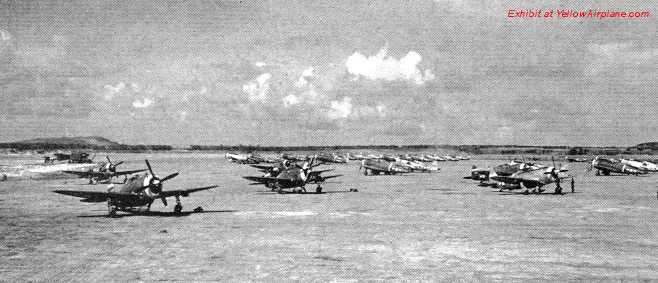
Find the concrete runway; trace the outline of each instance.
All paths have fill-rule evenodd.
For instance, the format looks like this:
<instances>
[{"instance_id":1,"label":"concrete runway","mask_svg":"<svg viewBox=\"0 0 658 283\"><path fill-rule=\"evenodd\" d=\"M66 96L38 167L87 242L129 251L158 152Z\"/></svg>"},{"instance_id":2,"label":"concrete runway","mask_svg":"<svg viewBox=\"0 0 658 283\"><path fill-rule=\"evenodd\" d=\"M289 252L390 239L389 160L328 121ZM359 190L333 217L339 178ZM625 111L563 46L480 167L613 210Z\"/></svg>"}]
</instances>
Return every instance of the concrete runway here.
<instances>
[{"instance_id":1,"label":"concrete runway","mask_svg":"<svg viewBox=\"0 0 658 283\"><path fill-rule=\"evenodd\" d=\"M585 175L585 164L570 163L570 172L576 175L576 193L563 195L528 195L501 193L495 189L478 187L474 181L464 179L472 165L492 166L504 160L475 160L441 163L441 173L395 176L364 176L357 171L358 163L322 166L344 175L335 183L324 185L325 194L275 194L259 186L249 186L243 175L259 175L255 169L226 161L221 153L156 153L152 154L111 154L112 160L127 160L120 170L144 168L143 158L148 158L159 176L177 172L182 173L164 185L164 190L189 188L217 184L219 188L194 194L182 199L185 212L200 206L206 211L182 216L171 215L173 198L167 208L157 201L152 208L156 213L107 218L107 205L82 203L76 198L51 193L54 189L106 190L106 185L87 186L84 179L54 180L31 180L0 182L0 280L9 282L24 281L77 281L108 280L243 281L247 280L278 281L285 280L326 281L377 280L515 280L658 281L658 200L656 196L658 173L646 177ZM354 187L360 192L347 192Z\"/></svg>"}]
</instances>

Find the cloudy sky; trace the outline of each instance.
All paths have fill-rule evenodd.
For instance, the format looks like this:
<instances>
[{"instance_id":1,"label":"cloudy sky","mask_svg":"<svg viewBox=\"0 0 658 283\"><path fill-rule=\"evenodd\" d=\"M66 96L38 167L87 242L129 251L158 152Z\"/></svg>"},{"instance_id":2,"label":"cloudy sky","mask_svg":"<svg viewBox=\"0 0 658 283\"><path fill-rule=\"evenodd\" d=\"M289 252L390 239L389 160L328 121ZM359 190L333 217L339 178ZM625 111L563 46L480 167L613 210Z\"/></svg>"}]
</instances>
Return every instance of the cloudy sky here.
<instances>
[{"instance_id":1,"label":"cloudy sky","mask_svg":"<svg viewBox=\"0 0 658 283\"><path fill-rule=\"evenodd\" d=\"M654 1L479 1L457 0L397 1L135 1L0 1L0 141L52 136L100 135L122 143L191 144L331 145L336 144L509 144L628 145L658 140L658 125L656 121L658 58L656 6ZM508 19L507 9L544 9L647 10L652 16L641 19Z\"/></svg>"}]
</instances>

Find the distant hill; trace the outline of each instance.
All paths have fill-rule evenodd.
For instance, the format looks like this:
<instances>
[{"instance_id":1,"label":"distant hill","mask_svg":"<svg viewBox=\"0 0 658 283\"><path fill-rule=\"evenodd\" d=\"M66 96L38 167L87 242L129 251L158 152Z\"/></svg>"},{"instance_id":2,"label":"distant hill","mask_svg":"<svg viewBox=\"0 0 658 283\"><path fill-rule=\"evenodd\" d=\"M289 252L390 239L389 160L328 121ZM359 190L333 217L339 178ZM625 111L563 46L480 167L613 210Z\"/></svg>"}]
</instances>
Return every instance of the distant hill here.
<instances>
[{"instance_id":1,"label":"distant hill","mask_svg":"<svg viewBox=\"0 0 658 283\"><path fill-rule=\"evenodd\" d=\"M127 145L121 144L99 136L89 136L87 137L66 137L44 138L39 138L7 143L0 143L0 148L18 150L68 150L83 149L106 150L113 150L132 151L139 152L153 150L170 150L173 148L168 145Z\"/></svg>"},{"instance_id":2,"label":"distant hill","mask_svg":"<svg viewBox=\"0 0 658 283\"><path fill-rule=\"evenodd\" d=\"M66 137L44 138L38 138L20 141L14 142L17 144L46 144L56 146L69 146L73 145L94 148L98 147L101 148L108 148L119 147L121 144L99 136L90 136L86 137Z\"/></svg>"}]
</instances>

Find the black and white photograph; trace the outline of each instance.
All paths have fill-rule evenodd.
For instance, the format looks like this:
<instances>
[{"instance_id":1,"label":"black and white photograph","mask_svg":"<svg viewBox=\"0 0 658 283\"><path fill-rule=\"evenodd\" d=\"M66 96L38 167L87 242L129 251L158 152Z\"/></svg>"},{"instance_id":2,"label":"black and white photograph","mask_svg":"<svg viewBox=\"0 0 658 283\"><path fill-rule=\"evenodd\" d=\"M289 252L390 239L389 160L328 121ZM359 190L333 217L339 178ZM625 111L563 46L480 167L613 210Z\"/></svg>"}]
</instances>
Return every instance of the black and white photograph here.
<instances>
[{"instance_id":1,"label":"black and white photograph","mask_svg":"<svg viewBox=\"0 0 658 283\"><path fill-rule=\"evenodd\" d=\"M563 1L559 0L173 0L0 0L0 282L495 282L658 282L658 4L652 0Z\"/></svg>"}]
</instances>

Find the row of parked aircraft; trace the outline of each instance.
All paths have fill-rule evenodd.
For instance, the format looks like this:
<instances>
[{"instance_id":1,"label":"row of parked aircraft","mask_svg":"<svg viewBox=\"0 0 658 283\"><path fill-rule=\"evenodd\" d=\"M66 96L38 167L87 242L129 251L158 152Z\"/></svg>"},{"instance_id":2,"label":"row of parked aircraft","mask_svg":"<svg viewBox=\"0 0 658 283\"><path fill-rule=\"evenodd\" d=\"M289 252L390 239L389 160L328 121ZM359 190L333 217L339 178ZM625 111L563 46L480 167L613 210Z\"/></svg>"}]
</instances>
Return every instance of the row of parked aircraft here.
<instances>
[{"instance_id":1,"label":"row of parked aircraft","mask_svg":"<svg viewBox=\"0 0 658 283\"><path fill-rule=\"evenodd\" d=\"M401 154L397 155L391 154L371 154L365 155L362 153L348 153L342 154L326 152L321 152L313 155L308 155L284 153L276 158L269 158L253 153L246 154L240 153L226 153L225 156L227 159L237 163L245 164L274 163L284 160L295 161L307 161L314 157L318 162L333 163L346 163L353 160L378 159L383 159L387 161L393 161L402 160L419 162L448 161L452 161L469 160L471 157L458 155L445 155L429 154L423 155Z\"/></svg>"},{"instance_id":2,"label":"row of parked aircraft","mask_svg":"<svg viewBox=\"0 0 658 283\"><path fill-rule=\"evenodd\" d=\"M495 166L491 169L473 167L471 171L471 175L464 178L480 181L480 185L499 188L500 191L525 189L524 193L540 193L544 191L543 186L554 183L556 184L555 193L562 194L561 180L571 178L573 187L573 177L565 173L569 170L564 166L556 167L553 159L553 166L549 166L523 161L515 161L517 160ZM627 175L643 175L652 172L658 172L658 166L652 162L627 159L620 159L604 158L596 156L588 167L588 171L597 170L596 176L603 175L608 176L612 174Z\"/></svg>"},{"instance_id":3,"label":"row of parked aircraft","mask_svg":"<svg viewBox=\"0 0 658 283\"><path fill-rule=\"evenodd\" d=\"M145 160L147 169L117 171L117 167L125 162L114 162L106 155L107 162L94 163L96 167L81 171L69 170L62 170L63 173L76 175L81 178L89 179L89 184L106 183L112 184L106 192L77 190L55 190L60 194L82 198L81 202L107 202L108 212L112 217L117 211L132 212L140 212L139 207L146 207L147 213L155 200L160 199L166 207L168 197L175 197L176 203L174 213L182 213L181 197L186 197L192 193L218 187L214 185L189 189L163 191L163 182L178 176L176 172L161 179L153 171L149 161ZM250 185L262 185L279 193L290 192L305 193L307 185L316 185L315 193L322 193L322 184L341 175L322 175L334 169L316 169L320 166L329 163L336 163L336 154L320 154L309 156L285 154L277 159L270 159L255 155L226 153L226 157L235 162L246 163L251 159L261 161L257 164L249 164L260 172L261 176L246 176L242 178L251 181ZM556 166L554 159L551 167L522 160L496 165L492 169L472 167L471 175L465 178L480 181L480 185L494 187L504 190L520 190L525 189L524 193L540 193L545 191L544 187L550 184L555 184L555 194L562 194L561 180L571 178L573 187L573 177L567 174L568 170L565 166ZM359 154L349 154L347 160L360 160L359 171L363 170L364 175L389 175L422 172L439 172L438 160L420 159L416 156L407 154L395 155L371 155L363 156ZM596 169L598 175L622 174L627 175L640 175L658 171L658 166L653 162L628 159L618 159L595 157L589 167L590 171ZM120 188L115 190L113 179L120 176L126 176ZM75 165L69 161L64 161L71 166ZM86 157L83 164L89 165ZM57 165L49 164L49 168ZM144 174L137 174L146 171Z\"/></svg>"}]
</instances>

